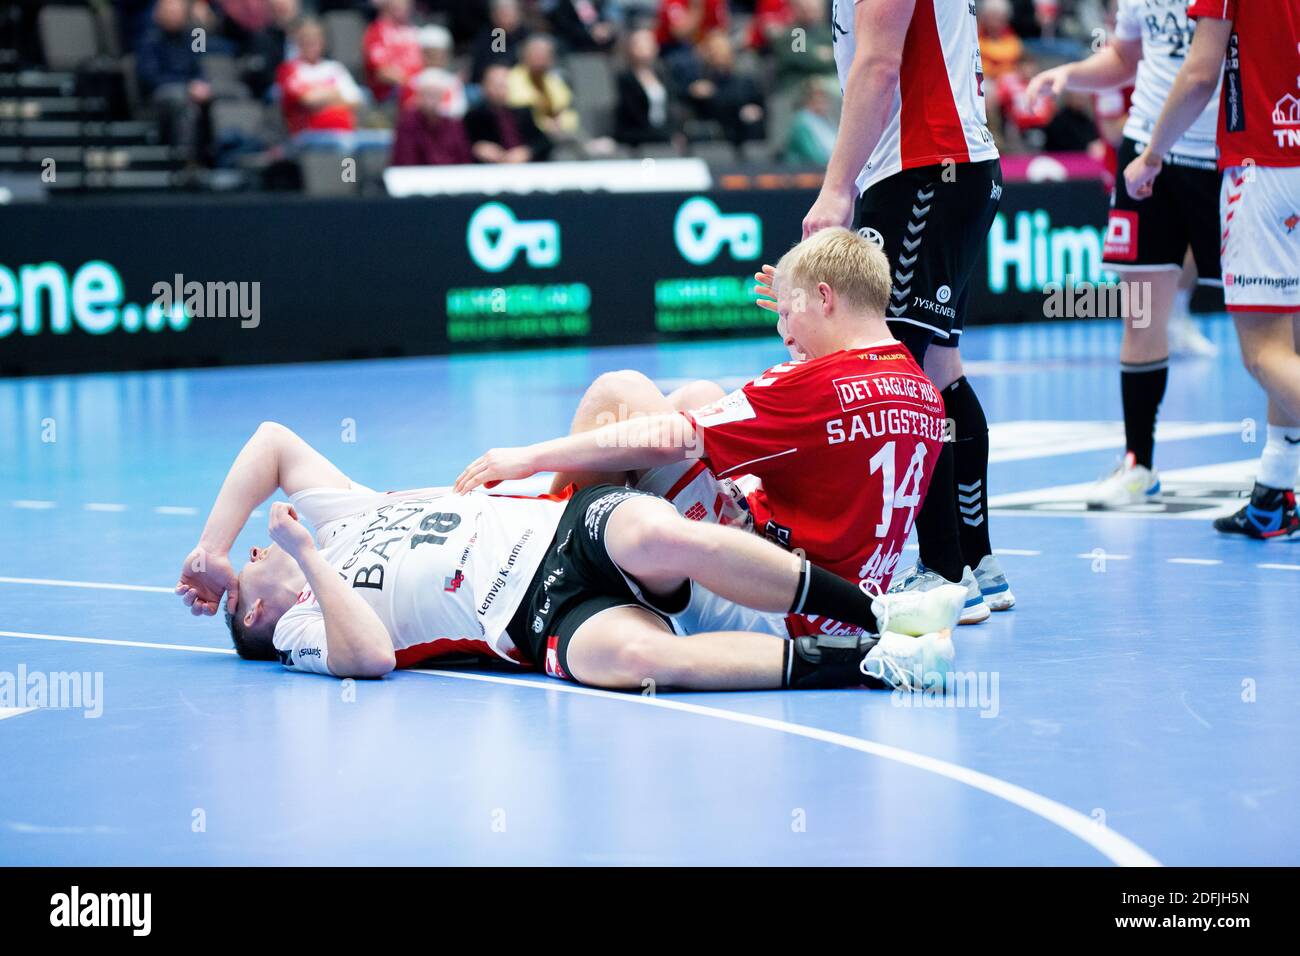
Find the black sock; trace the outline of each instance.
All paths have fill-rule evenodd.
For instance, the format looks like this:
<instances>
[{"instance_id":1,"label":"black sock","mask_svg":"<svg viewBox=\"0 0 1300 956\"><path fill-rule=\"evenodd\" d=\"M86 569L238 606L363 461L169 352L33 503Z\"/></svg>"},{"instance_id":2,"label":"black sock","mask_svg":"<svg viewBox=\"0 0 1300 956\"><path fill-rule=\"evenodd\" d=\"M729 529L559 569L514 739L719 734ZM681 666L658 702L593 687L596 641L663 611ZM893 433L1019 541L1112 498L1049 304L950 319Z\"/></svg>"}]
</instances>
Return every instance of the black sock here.
<instances>
[{"instance_id":1,"label":"black sock","mask_svg":"<svg viewBox=\"0 0 1300 956\"><path fill-rule=\"evenodd\" d=\"M1168 375L1168 357L1151 363L1121 363L1121 392L1123 407L1127 450L1133 453L1137 464L1147 468L1153 467L1155 425L1158 411L1166 390Z\"/></svg>"},{"instance_id":2,"label":"black sock","mask_svg":"<svg viewBox=\"0 0 1300 956\"><path fill-rule=\"evenodd\" d=\"M783 670L782 688L787 689L826 689L865 685L875 687L888 686L877 679L863 674L861 670L862 661L878 640L873 636L839 636L799 637L784 642Z\"/></svg>"},{"instance_id":3,"label":"black sock","mask_svg":"<svg viewBox=\"0 0 1300 956\"><path fill-rule=\"evenodd\" d=\"M953 442L945 440L937 458L931 482L917 515L916 526L920 559L923 565L953 582L960 582L965 562L962 555L956 507Z\"/></svg>"},{"instance_id":4,"label":"black sock","mask_svg":"<svg viewBox=\"0 0 1300 956\"><path fill-rule=\"evenodd\" d=\"M992 551L989 534L986 492L989 450L988 424L981 403L966 377L962 376L943 391L946 415L954 424L953 460L959 527L960 545L964 563L974 568Z\"/></svg>"},{"instance_id":5,"label":"black sock","mask_svg":"<svg viewBox=\"0 0 1300 956\"><path fill-rule=\"evenodd\" d=\"M814 614L859 627L874 635L878 633L878 625L871 607L872 599L855 584L804 560L790 614Z\"/></svg>"}]
</instances>

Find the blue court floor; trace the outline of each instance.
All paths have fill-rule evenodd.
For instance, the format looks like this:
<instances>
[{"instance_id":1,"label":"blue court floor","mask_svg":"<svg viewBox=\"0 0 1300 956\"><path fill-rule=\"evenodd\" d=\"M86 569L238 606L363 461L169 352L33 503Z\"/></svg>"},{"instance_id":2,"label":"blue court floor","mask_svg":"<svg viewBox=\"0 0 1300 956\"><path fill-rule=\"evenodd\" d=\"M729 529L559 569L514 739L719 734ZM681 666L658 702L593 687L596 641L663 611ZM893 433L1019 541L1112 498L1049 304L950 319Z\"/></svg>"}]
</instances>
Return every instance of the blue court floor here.
<instances>
[{"instance_id":1,"label":"blue court floor","mask_svg":"<svg viewBox=\"0 0 1300 956\"><path fill-rule=\"evenodd\" d=\"M963 350L994 427L992 534L1021 605L955 635L964 693L944 698L871 692L615 695L506 671L407 672L356 686L235 659L221 622L191 618L170 590L234 453L261 420L278 419L298 431L360 482L387 489L448 483L481 449L561 434L583 389L600 371L635 366L667 384L702 376L733 385L785 357L777 341L0 381L0 687L82 673L80 705L58 709L0 700L0 864L1300 864L1299 543L1262 545L1215 537L1208 518L1234 508L1262 445L1264 399L1240 367L1229 323L1205 323L1224 356L1174 364L1157 455L1168 493L1160 503L1117 516L1081 513L1075 486L1102 475L1121 451L1117 329L1105 323L972 329ZM236 549L264 543L264 513L251 521Z\"/></svg>"}]
</instances>

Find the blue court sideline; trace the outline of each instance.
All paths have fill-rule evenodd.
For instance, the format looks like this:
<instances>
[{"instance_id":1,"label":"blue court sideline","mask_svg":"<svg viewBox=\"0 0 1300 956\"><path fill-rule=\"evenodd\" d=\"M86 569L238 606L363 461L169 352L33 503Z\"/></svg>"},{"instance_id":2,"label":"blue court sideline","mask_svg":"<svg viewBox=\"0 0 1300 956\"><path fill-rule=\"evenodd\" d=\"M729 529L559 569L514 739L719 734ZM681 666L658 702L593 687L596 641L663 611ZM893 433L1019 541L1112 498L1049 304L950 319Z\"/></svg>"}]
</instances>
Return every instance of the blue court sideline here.
<instances>
[{"instance_id":1,"label":"blue court sideline","mask_svg":"<svg viewBox=\"0 0 1300 956\"><path fill-rule=\"evenodd\" d=\"M601 371L634 366L664 381L710 376L734 384L785 357L776 341L0 381L0 674L76 672L102 675L102 715L89 720L79 709L0 710L0 864L565 864L640 863L837 864L1295 864L1300 861L1297 656L1300 543L1261 545L1216 537L1199 510L1184 518L1174 506L1116 516L1082 516L1057 489L1097 478L1119 453L1118 329L1102 322L971 330L964 348L994 429L993 534L1021 606L956 634L959 669L972 675L963 704L869 692L607 695L508 671L409 672L353 686L234 659L220 623L190 618L170 590L232 456L260 420L286 422L360 481L382 489L446 483L485 446L524 442L564 431L581 390ZM1226 506L1259 449L1243 420L1263 422L1264 398L1241 369L1229 323L1207 324L1224 357L1175 363L1161 420L1172 436L1156 449L1171 501ZM256 517L236 551L266 537Z\"/></svg>"}]
</instances>

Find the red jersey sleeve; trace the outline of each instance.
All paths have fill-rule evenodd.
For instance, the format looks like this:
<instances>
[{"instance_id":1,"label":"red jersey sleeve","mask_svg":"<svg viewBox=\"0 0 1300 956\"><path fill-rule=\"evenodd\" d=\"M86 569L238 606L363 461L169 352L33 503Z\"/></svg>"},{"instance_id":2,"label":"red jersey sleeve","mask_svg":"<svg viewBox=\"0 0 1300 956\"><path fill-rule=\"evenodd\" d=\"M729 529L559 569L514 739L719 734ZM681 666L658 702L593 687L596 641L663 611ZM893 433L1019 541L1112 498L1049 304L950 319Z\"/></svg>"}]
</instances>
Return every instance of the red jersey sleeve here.
<instances>
[{"instance_id":1,"label":"red jersey sleeve","mask_svg":"<svg viewBox=\"0 0 1300 956\"><path fill-rule=\"evenodd\" d=\"M1191 17L1203 17L1230 20L1235 20L1237 0L1191 0L1188 6L1187 15Z\"/></svg>"},{"instance_id":2,"label":"red jersey sleeve","mask_svg":"<svg viewBox=\"0 0 1300 956\"><path fill-rule=\"evenodd\" d=\"M761 477L792 464L799 447L809 445L809 417L798 396L785 378L768 373L726 396L714 404L685 414L692 422L703 445L703 454L718 477L729 477L735 474L753 474Z\"/></svg>"}]
</instances>

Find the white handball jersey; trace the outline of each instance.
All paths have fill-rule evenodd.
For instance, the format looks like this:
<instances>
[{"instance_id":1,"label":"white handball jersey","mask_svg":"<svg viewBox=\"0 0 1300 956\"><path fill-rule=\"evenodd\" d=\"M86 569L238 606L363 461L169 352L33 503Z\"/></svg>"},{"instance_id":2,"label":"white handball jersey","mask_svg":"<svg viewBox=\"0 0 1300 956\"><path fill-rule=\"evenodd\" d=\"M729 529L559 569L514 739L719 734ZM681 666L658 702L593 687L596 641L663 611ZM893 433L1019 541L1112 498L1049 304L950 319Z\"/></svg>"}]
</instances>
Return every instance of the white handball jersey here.
<instances>
[{"instance_id":1,"label":"white handball jersey","mask_svg":"<svg viewBox=\"0 0 1300 956\"><path fill-rule=\"evenodd\" d=\"M313 488L290 497L300 516L315 528L319 553L374 610L390 634L399 667L413 666L436 657L462 653L493 655L518 663L523 658L504 631L553 538L565 502L538 498L497 496L478 491L458 496L445 487L387 494L356 486L350 489ZM275 625L273 642L285 666L297 670L329 674L323 611L309 587Z\"/></svg>"},{"instance_id":2,"label":"white handball jersey","mask_svg":"<svg viewBox=\"0 0 1300 956\"><path fill-rule=\"evenodd\" d=\"M1124 135L1143 146L1147 145L1191 44L1195 23L1187 14L1188 0L1118 0L1115 33L1120 40L1141 40L1142 52L1128 119L1123 130ZM1198 118L1170 151L1171 156L1206 161L1211 168L1217 157L1216 138L1219 103L1218 90Z\"/></svg>"},{"instance_id":3,"label":"white handball jersey","mask_svg":"<svg viewBox=\"0 0 1300 956\"><path fill-rule=\"evenodd\" d=\"M898 86L893 93L890 117L879 141L856 181L859 192L901 170L953 161L959 163L983 161L999 157L987 124L982 71L974 4L965 0L918 0L904 43ZM858 0L834 0L832 7L834 51L840 84L843 89L856 52L855 13ZM852 122L852 117L844 114L841 123Z\"/></svg>"}]
</instances>

